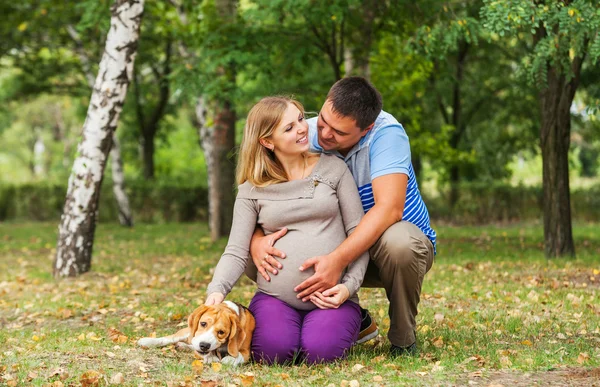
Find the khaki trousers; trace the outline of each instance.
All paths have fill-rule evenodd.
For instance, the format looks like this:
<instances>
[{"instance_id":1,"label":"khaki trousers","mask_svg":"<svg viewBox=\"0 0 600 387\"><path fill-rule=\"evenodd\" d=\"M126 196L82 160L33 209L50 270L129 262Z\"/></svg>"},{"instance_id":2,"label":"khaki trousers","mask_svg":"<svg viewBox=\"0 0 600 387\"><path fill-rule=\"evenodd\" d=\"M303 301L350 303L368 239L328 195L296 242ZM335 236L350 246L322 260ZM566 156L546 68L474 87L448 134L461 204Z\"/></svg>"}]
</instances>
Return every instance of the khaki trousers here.
<instances>
[{"instance_id":1,"label":"khaki trousers","mask_svg":"<svg viewBox=\"0 0 600 387\"><path fill-rule=\"evenodd\" d=\"M434 250L431 242L418 227L408 221L401 221L389 227L375 244L370 249L370 260L362 287L373 288L384 288L390 304L389 309L390 326L388 337L391 343L397 346L404 347L411 345L416 341L416 319L423 278L433 265L434 257Z\"/></svg>"},{"instance_id":2,"label":"khaki trousers","mask_svg":"<svg viewBox=\"0 0 600 387\"><path fill-rule=\"evenodd\" d=\"M432 243L417 226L409 222L401 221L389 227L370 250L370 261L361 287L374 288L384 288L390 304L389 308L390 328L387 336L392 344L403 347L408 346L415 342L416 320L423 278L433 265L434 257L434 252ZM248 277L255 282L257 278L257 269L250 258L245 272Z\"/></svg>"}]
</instances>

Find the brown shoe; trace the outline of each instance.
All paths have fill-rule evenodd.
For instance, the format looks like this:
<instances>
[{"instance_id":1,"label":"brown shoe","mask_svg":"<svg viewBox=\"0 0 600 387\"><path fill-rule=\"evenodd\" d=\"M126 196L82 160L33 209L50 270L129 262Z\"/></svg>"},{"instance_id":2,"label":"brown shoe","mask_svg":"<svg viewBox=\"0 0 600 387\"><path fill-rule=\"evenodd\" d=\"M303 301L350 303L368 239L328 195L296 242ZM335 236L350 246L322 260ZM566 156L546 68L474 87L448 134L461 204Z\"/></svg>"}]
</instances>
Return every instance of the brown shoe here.
<instances>
[{"instance_id":1,"label":"brown shoe","mask_svg":"<svg viewBox=\"0 0 600 387\"><path fill-rule=\"evenodd\" d=\"M374 338L378 335L378 327L375 321L371 317L367 309L361 308L361 314L362 318L361 323L359 335L356 344L361 344L370 340Z\"/></svg>"}]
</instances>

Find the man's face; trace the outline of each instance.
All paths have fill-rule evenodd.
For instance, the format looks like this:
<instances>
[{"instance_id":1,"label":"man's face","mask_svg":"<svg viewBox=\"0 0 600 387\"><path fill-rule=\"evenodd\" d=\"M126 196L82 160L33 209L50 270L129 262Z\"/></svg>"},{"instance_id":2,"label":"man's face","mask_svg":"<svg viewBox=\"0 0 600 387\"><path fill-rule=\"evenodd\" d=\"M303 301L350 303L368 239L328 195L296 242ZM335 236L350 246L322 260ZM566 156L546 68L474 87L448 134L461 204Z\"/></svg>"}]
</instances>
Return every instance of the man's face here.
<instances>
[{"instance_id":1,"label":"man's face","mask_svg":"<svg viewBox=\"0 0 600 387\"><path fill-rule=\"evenodd\" d=\"M328 99L324 104L317 119L318 140L319 144L324 150L329 151L336 150L345 155L351 150L353 146L359 142L362 137L368 133L372 126L363 131L356 125L356 121L350 117L343 117L337 114L333 111L331 102Z\"/></svg>"}]
</instances>

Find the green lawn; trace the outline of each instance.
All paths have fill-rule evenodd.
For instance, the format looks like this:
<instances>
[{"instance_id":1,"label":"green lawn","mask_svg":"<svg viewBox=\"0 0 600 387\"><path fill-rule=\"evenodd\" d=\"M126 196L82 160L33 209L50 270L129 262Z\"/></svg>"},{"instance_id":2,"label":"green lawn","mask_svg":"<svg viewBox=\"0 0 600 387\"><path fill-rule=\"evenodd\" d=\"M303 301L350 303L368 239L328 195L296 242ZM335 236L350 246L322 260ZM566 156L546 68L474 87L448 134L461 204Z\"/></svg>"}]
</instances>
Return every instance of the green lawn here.
<instances>
[{"instance_id":1,"label":"green lawn","mask_svg":"<svg viewBox=\"0 0 600 387\"><path fill-rule=\"evenodd\" d=\"M437 227L439 240L437 261L425 279L418 319L419 356L395 359L387 357L387 302L381 290L361 290L362 303L377 319L384 336L353 349L347 360L324 366L267 367L251 364L237 369L204 365L203 370L192 366L194 355L171 348L143 350L134 345L141 336L170 334L186 322L186 315L203 301L204 291L226 241L211 244L205 224L138 225L131 231L114 224L99 224L94 250L93 271L79 278L55 282L51 275L57 224L0 224L0 385L95 385L108 385L122 374L122 385L216 385L238 385L333 386L412 385L566 384L585 385L600 378L600 224L577 224L574 229L578 259L545 261L542 251L542 228L535 224L477 227ZM252 283L244 278L228 298L248 305L254 290Z\"/></svg>"}]
</instances>

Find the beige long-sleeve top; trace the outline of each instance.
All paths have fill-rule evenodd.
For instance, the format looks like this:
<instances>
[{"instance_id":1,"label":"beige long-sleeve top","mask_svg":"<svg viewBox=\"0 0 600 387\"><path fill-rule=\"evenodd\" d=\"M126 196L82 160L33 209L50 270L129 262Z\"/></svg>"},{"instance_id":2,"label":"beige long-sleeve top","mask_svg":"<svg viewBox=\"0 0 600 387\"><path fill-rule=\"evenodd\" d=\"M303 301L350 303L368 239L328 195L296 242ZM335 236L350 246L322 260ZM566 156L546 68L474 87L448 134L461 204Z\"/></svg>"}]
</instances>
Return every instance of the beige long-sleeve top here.
<instances>
[{"instance_id":1,"label":"beige long-sleeve top","mask_svg":"<svg viewBox=\"0 0 600 387\"><path fill-rule=\"evenodd\" d=\"M219 292L226 296L244 272L250 258L249 247L252 236L257 224L261 226L266 236L287 226L288 231L285 236L276 241L275 247L286 253L286 258L281 261L283 268L275 275L271 275L271 282L265 281L259 274L257 280L258 290L283 300L295 309L310 310L317 307L311 302L304 302L298 299L294 287L315 273L312 267L302 272L297 268L308 258L329 254L343 242L345 238L353 232L364 214L357 188L350 172L344 162L335 156L323 154L307 178L276 184L262 188L255 187L247 182L239 186L235 204L232 228L227 246L215 270L212 280L207 289L207 293ZM362 282L369 260L367 251L345 269L340 282L347 286L351 296L350 301L358 302L357 292Z\"/></svg>"}]
</instances>

